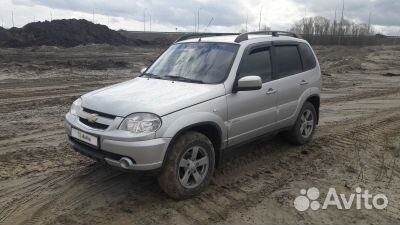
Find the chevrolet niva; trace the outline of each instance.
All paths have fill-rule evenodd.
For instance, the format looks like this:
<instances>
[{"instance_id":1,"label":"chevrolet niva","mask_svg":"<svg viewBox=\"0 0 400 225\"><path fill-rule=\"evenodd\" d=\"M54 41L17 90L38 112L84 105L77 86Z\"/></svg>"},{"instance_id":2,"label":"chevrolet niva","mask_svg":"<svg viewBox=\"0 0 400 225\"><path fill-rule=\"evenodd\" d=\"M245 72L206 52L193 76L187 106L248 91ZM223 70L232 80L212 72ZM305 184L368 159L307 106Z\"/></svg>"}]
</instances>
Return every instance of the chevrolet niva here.
<instances>
[{"instance_id":1,"label":"chevrolet niva","mask_svg":"<svg viewBox=\"0 0 400 225\"><path fill-rule=\"evenodd\" d=\"M313 136L319 117L321 82L321 75L319 63L310 45L296 35L288 32L274 31L270 32L254 32L239 34L194 34L183 36L171 46L150 66L142 70L140 76L128 81L93 91L82 96L74 102L65 117L65 124L68 143L77 151L94 159L125 170L145 171L150 170L158 170L158 180L161 187L168 195L176 199L184 199L195 195L206 189L215 169L228 149L256 138L283 132L289 141L295 144L306 144Z\"/></svg>"}]
</instances>

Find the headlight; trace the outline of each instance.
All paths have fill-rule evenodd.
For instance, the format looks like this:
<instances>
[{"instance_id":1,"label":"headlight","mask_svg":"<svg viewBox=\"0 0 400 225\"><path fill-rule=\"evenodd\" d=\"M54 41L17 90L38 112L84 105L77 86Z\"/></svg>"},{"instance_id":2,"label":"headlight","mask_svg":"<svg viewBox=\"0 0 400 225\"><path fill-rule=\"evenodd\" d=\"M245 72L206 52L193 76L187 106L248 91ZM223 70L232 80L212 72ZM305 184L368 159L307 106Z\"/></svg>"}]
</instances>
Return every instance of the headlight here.
<instances>
[{"instance_id":1,"label":"headlight","mask_svg":"<svg viewBox=\"0 0 400 225\"><path fill-rule=\"evenodd\" d=\"M82 102L81 98L77 98L79 99L75 100L71 106L70 113L74 115L78 115L76 114L81 110L82 106L81 107Z\"/></svg>"},{"instance_id":2,"label":"headlight","mask_svg":"<svg viewBox=\"0 0 400 225\"><path fill-rule=\"evenodd\" d=\"M123 130L129 131L133 133L149 133L157 131L161 126L161 119L157 115L149 113L134 113L125 118L118 129Z\"/></svg>"}]
</instances>

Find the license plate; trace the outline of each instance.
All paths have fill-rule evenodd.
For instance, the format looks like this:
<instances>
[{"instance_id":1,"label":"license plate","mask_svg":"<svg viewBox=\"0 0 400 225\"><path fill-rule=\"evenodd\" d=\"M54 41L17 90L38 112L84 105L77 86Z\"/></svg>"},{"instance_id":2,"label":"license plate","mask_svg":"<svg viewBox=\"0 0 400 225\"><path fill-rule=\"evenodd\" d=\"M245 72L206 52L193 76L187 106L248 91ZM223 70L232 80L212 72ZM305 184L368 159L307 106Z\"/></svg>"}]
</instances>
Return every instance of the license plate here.
<instances>
[{"instance_id":1,"label":"license plate","mask_svg":"<svg viewBox=\"0 0 400 225\"><path fill-rule=\"evenodd\" d=\"M73 128L72 128L71 132L71 136L77 139L92 145L97 147L98 145L98 138L94 136Z\"/></svg>"}]
</instances>

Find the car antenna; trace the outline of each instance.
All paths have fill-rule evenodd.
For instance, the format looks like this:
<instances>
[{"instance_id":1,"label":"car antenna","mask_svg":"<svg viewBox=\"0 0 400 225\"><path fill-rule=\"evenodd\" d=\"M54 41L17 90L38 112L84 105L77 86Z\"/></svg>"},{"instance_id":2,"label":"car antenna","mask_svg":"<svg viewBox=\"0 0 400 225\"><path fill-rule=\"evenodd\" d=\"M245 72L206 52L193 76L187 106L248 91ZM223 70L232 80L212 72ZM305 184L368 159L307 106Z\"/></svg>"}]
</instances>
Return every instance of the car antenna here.
<instances>
[{"instance_id":1,"label":"car antenna","mask_svg":"<svg viewBox=\"0 0 400 225\"><path fill-rule=\"evenodd\" d=\"M205 33L207 30L207 29L213 21L215 19L212 17L209 22L204 31ZM198 41L199 42L201 42L202 37L201 35Z\"/></svg>"}]
</instances>

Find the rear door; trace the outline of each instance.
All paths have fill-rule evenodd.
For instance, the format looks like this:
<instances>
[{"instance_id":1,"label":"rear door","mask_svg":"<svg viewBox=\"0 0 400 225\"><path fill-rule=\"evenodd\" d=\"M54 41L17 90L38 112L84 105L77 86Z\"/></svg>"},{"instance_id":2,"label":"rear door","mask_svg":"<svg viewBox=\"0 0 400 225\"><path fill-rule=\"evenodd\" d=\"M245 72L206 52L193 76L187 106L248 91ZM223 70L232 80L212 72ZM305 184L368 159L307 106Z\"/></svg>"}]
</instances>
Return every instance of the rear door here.
<instances>
[{"instance_id":1,"label":"rear door","mask_svg":"<svg viewBox=\"0 0 400 225\"><path fill-rule=\"evenodd\" d=\"M273 45L273 79L275 83L277 91L277 127L279 128L292 125L292 120L295 116L296 111L300 97L307 88L308 83L307 74L303 72L303 64L299 50L299 43L295 42L288 42L274 42Z\"/></svg>"},{"instance_id":2,"label":"rear door","mask_svg":"<svg viewBox=\"0 0 400 225\"><path fill-rule=\"evenodd\" d=\"M273 129L276 121L276 99L275 90L272 83L271 48L270 42L253 45L248 47L243 55L241 63L237 72L236 82L241 78L247 76L260 76L262 80L263 84L260 90L234 92L227 95L228 115L228 125L229 129L228 134L228 144L231 146L261 135Z\"/></svg>"}]
</instances>

